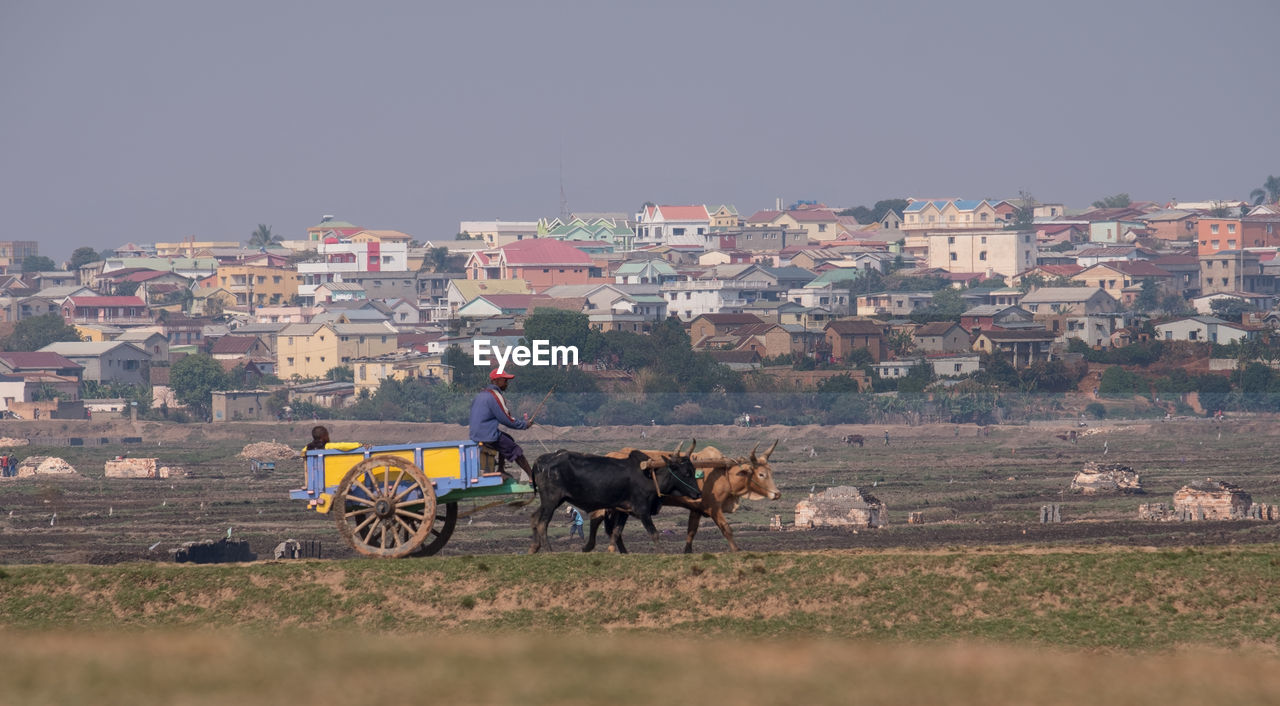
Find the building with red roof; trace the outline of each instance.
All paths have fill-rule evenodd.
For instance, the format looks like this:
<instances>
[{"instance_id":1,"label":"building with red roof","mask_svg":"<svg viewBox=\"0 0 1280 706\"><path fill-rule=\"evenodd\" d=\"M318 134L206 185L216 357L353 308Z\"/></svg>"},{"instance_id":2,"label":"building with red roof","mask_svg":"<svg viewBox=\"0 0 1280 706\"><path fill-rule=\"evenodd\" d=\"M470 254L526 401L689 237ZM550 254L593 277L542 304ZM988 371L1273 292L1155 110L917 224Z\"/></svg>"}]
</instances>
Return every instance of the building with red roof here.
<instances>
[{"instance_id":1,"label":"building with red roof","mask_svg":"<svg viewBox=\"0 0 1280 706\"><path fill-rule=\"evenodd\" d=\"M636 246L679 243L701 242L701 236L711 231L712 218L705 205L648 205L637 215L636 232Z\"/></svg>"},{"instance_id":2,"label":"building with red roof","mask_svg":"<svg viewBox=\"0 0 1280 706\"><path fill-rule=\"evenodd\" d=\"M520 240L495 250L473 252L466 265L467 278L474 280L524 280L532 291L540 291L556 285L606 283L602 268L586 253L562 241L548 238Z\"/></svg>"},{"instance_id":3,"label":"building with red roof","mask_svg":"<svg viewBox=\"0 0 1280 706\"><path fill-rule=\"evenodd\" d=\"M64 321L69 325L86 324L140 325L152 323L148 305L138 296L73 296L63 302L61 309Z\"/></svg>"}]
</instances>

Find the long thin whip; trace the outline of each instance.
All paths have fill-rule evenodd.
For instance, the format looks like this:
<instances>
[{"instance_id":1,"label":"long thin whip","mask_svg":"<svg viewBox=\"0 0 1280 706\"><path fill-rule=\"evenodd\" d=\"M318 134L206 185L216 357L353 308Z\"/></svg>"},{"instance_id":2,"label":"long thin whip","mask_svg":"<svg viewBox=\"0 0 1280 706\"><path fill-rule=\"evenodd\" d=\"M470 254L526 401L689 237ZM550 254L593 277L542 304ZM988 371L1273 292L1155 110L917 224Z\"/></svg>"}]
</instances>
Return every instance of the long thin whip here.
<instances>
[{"instance_id":1,"label":"long thin whip","mask_svg":"<svg viewBox=\"0 0 1280 706\"><path fill-rule=\"evenodd\" d=\"M556 389L556 385L553 385L548 391L535 410L532 415L530 415L528 422L531 424L543 408L544 405L547 400Z\"/></svg>"}]
</instances>

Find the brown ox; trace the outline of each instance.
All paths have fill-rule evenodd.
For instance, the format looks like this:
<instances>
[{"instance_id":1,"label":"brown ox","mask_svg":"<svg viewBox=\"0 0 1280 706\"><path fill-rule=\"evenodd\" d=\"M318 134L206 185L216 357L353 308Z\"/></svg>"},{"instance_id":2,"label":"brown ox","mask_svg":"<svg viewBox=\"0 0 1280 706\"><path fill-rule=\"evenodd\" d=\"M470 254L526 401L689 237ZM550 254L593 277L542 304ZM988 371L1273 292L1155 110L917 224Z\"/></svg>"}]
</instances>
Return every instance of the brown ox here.
<instances>
[{"instance_id":1,"label":"brown ox","mask_svg":"<svg viewBox=\"0 0 1280 706\"><path fill-rule=\"evenodd\" d=\"M678 496L665 495L660 499L663 504L690 509L685 553L691 553L693 541L703 516L711 517L723 534L733 552L739 551L725 514L734 512L742 498L778 500L782 497L773 480L769 458L777 444L776 440L762 455L757 456L758 443L747 459L726 458L717 448L708 447L692 455L695 467L704 471L704 477L698 480L702 498L695 501ZM599 525L604 521L611 538L610 550L627 553L621 536L626 514L610 511L591 512L590 534L582 551L593 551ZM654 460L663 459L672 452L644 450ZM605 455L622 458L635 449L628 448Z\"/></svg>"}]
</instances>

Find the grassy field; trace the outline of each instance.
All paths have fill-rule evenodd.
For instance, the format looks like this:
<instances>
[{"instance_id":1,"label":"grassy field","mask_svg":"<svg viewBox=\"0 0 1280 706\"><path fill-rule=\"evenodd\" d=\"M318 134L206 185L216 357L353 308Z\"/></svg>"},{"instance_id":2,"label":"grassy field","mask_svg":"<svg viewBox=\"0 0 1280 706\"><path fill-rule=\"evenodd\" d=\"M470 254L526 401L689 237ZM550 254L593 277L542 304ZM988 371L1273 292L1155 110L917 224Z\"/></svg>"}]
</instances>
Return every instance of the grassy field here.
<instances>
[{"instance_id":1,"label":"grassy field","mask_svg":"<svg viewBox=\"0 0 1280 706\"><path fill-rule=\"evenodd\" d=\"M779 638L883 639L913 641L977 640L1078 648L1275 647L1280 643L1280 554L1275 546L1252 546L1246 549L975 549L921 552L899 550L719 555L583 555L455 557L421 561L314 561L202 566L151 564L4 567L0 582L0 628L12 630L198 628L232 627L265 633L284 628L409 632L432 629L452 632L526 630L555 633L627 631Z\"/></svg>"},{"instance_id":2,"label":"grassy field","mask_svg":"<svg viewBox=\"0 0 1280 706\"><path fill-rule=\"evenodd\" d=\"M332 704L374 700L397 704L424 698L463 703L577 704L704 700L746 704L840 703L957 704L1259 704L1280 702L1280 553L1274 545L1243 549L986 549L715 555L583 555L455 557L424 561L300 561L231 565L9 566L0 569L0 703L25 704Z\"/></svg>"}]
</instances>

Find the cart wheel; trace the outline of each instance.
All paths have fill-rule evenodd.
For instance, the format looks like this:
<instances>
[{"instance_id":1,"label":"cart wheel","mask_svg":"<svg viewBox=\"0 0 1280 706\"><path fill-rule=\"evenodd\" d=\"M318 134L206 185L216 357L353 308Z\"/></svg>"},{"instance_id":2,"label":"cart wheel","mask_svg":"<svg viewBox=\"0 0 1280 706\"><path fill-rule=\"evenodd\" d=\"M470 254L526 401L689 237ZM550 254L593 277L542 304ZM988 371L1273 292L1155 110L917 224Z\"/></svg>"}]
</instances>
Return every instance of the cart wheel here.
<instances>
[{"instance_id":1,"label":"cart wheel","mask_svg":"<svg viewBox=\"0 0 1280 706\"><path fill-rule=\"evenodd\" d=\"M430 534L436 516L437 504L433 486L420 469L410 461L392 455L383 455L370 458L353 467L340 482L333 500L339 532L351 547L363 555L386 558L406 557L419 548Z\"/></svg>"},{"instance_id":2,"label":"cart wheel","mask_svg":"<svg viewBox=\"0 0 1280 706\"><path fill-rule=\"evenodd\" d=\"M447 543L455 528L458 516L458 502L449 502L437 505L435 516L435 523L432 528L427 541L411 554L413 556L430 556L438 553Z\"/></svg>"}]
</instances>

